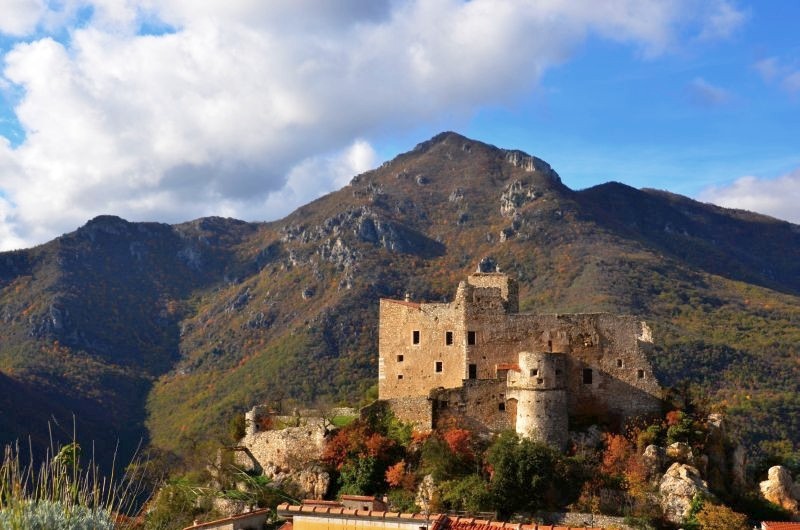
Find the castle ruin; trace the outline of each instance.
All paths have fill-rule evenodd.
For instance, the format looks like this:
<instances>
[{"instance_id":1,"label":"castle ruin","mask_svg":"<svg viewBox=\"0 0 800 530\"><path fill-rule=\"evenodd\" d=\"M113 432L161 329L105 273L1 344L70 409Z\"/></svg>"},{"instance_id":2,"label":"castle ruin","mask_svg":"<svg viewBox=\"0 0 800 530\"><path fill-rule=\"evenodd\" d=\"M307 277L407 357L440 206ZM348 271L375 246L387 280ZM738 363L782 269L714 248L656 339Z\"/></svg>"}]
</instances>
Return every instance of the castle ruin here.
<instances>
[{"instance_id":1,"label":"castle ruin","mask_svg":"<svg viewBox=\"0 0 800 530\"><path fill-rule=\"evenodd\" d=\"M607 314L519 314L518 286L515 280L500 272L478 271L459 283L454 300L448 303L419 303L408 300L381 299L379 322L379 399L386 401L400 419L414 423L419 428L431 429L442 418L455 417L470 428L486 431L514 429L523 436L530 436L558 447L564 447L567 441L569 418L583 415L621 420L660 412L661 389L644 352L652 346L652 336L647 324L632 317Z\"/></svg>"}]
</instances>

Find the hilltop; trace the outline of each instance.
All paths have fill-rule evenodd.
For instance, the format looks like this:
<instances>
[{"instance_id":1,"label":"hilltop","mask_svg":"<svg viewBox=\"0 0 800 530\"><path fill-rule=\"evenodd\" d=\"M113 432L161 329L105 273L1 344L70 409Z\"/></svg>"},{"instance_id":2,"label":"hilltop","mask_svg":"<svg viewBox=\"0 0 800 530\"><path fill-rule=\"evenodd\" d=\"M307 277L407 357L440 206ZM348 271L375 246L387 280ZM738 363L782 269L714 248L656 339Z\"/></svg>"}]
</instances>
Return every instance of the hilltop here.
<instances>
[{"instance_id":1,"label":"hilltop","mask_svg":"<svg viewBox=\"0 0 800 530\"><path fill-rule=\"evenodd\" d=\"M4 441L32 432L38 441L46 437L46 419L54 415L63 422L74 410L82 433L110 446L117 435L129 442L144 437L160 448L180 452L202 439L222 433L230 415L260 401L358 400L375 382L377 371L377 310L379 297L445 300L482 257L491 256L520 282L521 310L540 312L609 312L634 314L651 322L657 346L652 361L662 384L727 405L734 427L756 448L774 450L762 441L788 440L800 445L800 226L748 212L725 209L659 190L639 190L616 182L572 191L545 161L522 152L497 148L453 133L442 133L280 220L263 224L211 217L177 225L132 223L110 216L96 218L74 232L32 249L0 254L0 386L13 390L3 393L1 436Z\"/></svg>"}]
</instances>

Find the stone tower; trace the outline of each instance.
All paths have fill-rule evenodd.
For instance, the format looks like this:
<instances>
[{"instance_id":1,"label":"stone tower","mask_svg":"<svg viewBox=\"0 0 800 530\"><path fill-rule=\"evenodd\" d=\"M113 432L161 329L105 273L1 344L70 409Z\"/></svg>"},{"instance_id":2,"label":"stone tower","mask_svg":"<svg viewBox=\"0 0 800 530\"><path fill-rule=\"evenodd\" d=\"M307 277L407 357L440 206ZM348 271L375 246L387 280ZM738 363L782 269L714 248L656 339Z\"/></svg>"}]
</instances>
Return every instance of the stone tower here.
<instances>
[{"instance_id":1,"label":"stone tower","mask_svg":"<svg viewBox=\"0 0 800 530\"><path fill-rule=\"evenodd\" d=\"M519 352L519 371L509 370L507 377L507 399L517 399L515 429L518 434L532 438L560 449L565 449L568 438L567 392L566 377L566 356L561 353L541 352L543 353Z\"/></svg>"}]
</instances>

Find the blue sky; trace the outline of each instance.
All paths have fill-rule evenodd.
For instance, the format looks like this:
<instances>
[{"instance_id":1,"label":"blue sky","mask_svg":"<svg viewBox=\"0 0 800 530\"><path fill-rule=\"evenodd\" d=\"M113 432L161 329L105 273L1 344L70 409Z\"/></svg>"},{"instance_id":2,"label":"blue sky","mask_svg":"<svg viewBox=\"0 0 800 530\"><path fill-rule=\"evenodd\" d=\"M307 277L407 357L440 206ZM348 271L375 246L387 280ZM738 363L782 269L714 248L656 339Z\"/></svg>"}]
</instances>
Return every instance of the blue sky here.
<instances>
[{"instance_id":1,"label":"blue sky","mask_svg":"<svg viewBox=\"0 0 800 530\"><path fill-rule=\"evenodd\" d=\"M128 219L178 222L206 215L225 215L250 220L273 220L441 131L452 130L501 147L521 149L549 161L570 187L580 189L614 179L633 186L665 189L721 205L754 210L798 223L800 214L800 38L794 26L800 18L800 2L717 0L607 0L601 3L576 0L408 0L269 3L252 0L201 3L184 0L23 0L6 9L0 23L0 250L38 244L73 229L99 213L117 214Z\"/></svg>"}]
</instances>

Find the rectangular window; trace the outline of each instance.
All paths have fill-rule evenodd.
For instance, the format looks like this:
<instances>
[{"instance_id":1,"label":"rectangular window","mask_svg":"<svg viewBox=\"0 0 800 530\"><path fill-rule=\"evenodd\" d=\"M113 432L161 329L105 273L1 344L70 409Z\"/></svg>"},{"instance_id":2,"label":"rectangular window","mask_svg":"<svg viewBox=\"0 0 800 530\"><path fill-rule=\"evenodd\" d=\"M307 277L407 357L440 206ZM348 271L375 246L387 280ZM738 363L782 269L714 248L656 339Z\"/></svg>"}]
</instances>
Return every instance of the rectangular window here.
<instances>
[{"instance_id":1,"label":"rectangular window","mask_svg":"<svg viewBox=\"0 0 800 530\"><path fill-rule=\"evenodd\" d=\"M435 361L435 372L437 373L441 373L443 369L443 362L441 361Z\"/></svg>"},{"instance_id":2,"label":"rectangular window","mask_svg":"<svg viewBox=\"0 0 800 530\"><path fill-rule=\"evenodd\" d=\"M530 370L530 377L533 377L538 375L538 369L534 368L533 368L531 369Z\"/></svg>"},{"instance_id":3,"label":"rectangular window","mask_svg":"<svg viewBox=\"0 0 800 530\"><path fill-rule=\"evenodd\" d=\"M446 331L445 336L445 342L448 346L453 344L453 332L451 331Z\"/></svg>"},{"instance_id":4,"label":"rectangular window","mask_svg":"<svg viewBox=\"0 0 800 530\"><path fill-rule=\"evenodd\" d=\"M588 368L584 368L583 371L583 384L587 384L588 385L592 384L593 380L593 374L592 369Z\"/></svg>"},{"instance_id":5,"label":"rectangular window","mask_svg":"<svg viewBox=\"0 0 800 530\"><path fill-rule=\"evenodd\" d=\"M398 374L397 377L398 380L402 380L403 379L403 375L402 374Z\"/></svg>"},{"instance_id":6,"label":"rectangular window","mask_svg":"<svg viewBox=\"0 0 800 530\"><path fill-rule=\"evenodd\" d=\"M498 410L501 411L505 411L506 409L505 404L504 402L500 402L498 405Z\"/></svg>"},{"instance_id":7,"label":"rectangular window","mask_svg":"<svg viewBox=\"0 0 800 530\"><path fill-rule=\"evenodd\" d=\"M618 368L623 368L624 364L622 359L617 359L616 364Z\"/></svg>"},{"instance_id":8,"label":"rectangular window","mask_svg":"<svg viewBox=\"0 0 800 530\"><path fill-rule=\"evenodd\" d=\"M643 369L639 369L638 371L637 369L637 378L639 379L643 379L644 377L644 371Z\"/></svg>"},{"instance_id":9,"label":"rectangular window","mask_svg":"<svg viewBox=\"0 0 800 530\"><path fill-rule=\"evenodd\" d=\"M419 344L420 342L420 332L417 330L413 330L412 333L412 343L415 344Z\"/></svg>"},{"instance_id":10,"label":"rectangular window","mask_svg":"<svg viewBox=\"0 0 800 530\"><path fill-rule=\"evenodd\" d=\"M469 364L468 370L469 368L468 377L470 379L477 379L477 365L475 364Z\"/></svg>"},{"instance_id":11,"label":"rectangular window","mask_svg":"<svg viewBox=\"0 0 800 530\"><path fill-rule=\"evenodd\" d=\"M397 355L397 362L403 362L404 358L404 355Z\"/></svg>"},{"instance_id":12,"label":"rectangular window","mask_svg":"<svg viewBox=\"0 0 800 530\"><path fill-rule=\"evenodd\" d=\"M476 343L476 332L474 331L468 331L467 334L467 344L470 345L475 345Z\"/></svg>"}]
</instances>

